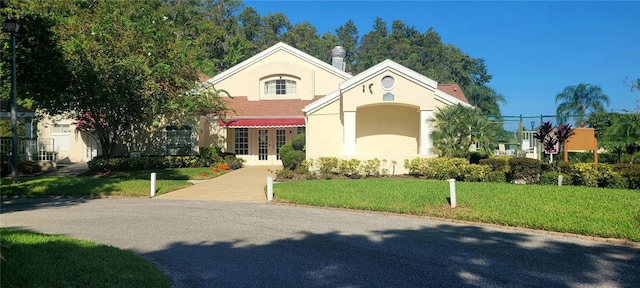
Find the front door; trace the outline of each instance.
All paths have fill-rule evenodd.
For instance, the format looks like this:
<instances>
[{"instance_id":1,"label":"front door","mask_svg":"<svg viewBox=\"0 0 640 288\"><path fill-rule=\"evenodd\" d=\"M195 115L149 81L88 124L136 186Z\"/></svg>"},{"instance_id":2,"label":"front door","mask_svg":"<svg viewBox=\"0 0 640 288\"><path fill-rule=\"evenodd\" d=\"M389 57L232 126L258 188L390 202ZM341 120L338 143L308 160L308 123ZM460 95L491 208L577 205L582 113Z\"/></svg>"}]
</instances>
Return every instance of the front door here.
<instances>
[{"instance_id":1,"label":"front door","mask_svg":"<svg viewBox=\"0 0 640 288\"><path fill-rule=\"evenodd\" d=\"M268 138L268 130L266 129L259 129L258 132L258 161L264 161L268 160L269 145Z\"/></svg>"},{"instance_id":2,"label":"front door","mask_svg":"<svg viewBox=\"0 0 640 288\"><path fill-rule=\"evenodd\" d=\"M286 143L286 130L284 129L277 129L276 132L276 160L281 160L279 152L280 148Z\"/></svg>"}]
</instances>

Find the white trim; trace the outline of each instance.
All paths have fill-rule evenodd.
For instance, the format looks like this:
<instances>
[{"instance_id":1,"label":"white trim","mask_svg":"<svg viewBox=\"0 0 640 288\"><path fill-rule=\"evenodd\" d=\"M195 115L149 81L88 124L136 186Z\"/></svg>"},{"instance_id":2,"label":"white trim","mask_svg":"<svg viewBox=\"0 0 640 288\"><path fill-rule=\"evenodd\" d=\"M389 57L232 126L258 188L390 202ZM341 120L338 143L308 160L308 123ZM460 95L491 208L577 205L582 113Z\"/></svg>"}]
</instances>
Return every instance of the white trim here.
<instances>
[{"instance_id":1,"label":"white trim","mask_svg":"<svg viewBox=\"0 0 640 288\"><path fill-rule=\"evenodd\" d=\"M319 99L309 104L302 109L303 112L307 114L311 114L328 105L339 99L341 95L340 90L336 90Z\"/></svg>"},{"instance_id":2,"label":"white trim","mask_svg":"<svg viewBox=\"0 0 640 288\"><path fill-rule=\"evenodd\" d=\"M461 100L444 92L441 90L436 90L434 94L434 98L443 102L450 105L462 104L463 106L472 107L472 105Z\"/></svg>"},{"instance_id":3,"label":"white trim","mask_svg":"<svg viewBox=\"0 0 640 288\"><path fill-rule=\"evenodd\" d=\"M344 111L344 122L343 135L344 139L343 148L343 155L356 155L356 118L357 116L355 111Z\"/></svg>"},{"instance_id":4,"label":"white trim","mask_svg":"<svg viewBox=\"0 0 640 288\"><path fill-rule=\"evenodd\" d=\"M434 112L431 110L420 110L420 144L419 151L420 155L427 155L431 154L431 150L433 145L432 138L431 140L432 125L431 121L433 118Z\"/></svg>"},{"instance_id":5,"label":"white trim","mask_svg":"<svg viewBox=\"0 0 640 288\"><path fill-rule=\"evenodd\" d=\"M328 63L322 61L304 52L282 42L280 42L267 49L230 68L205 81L199 85L196 89L197 90L207 87L212 84L216 84L221 81L237 73L271 55L279 51L285 51L293 55L319 67L326 71L346 80L354 76L334 67Z\"/></svg>"},{"instance_id":6,"label":"white trim","mask_svg":"<svg viewBox=\"0 0 640 288\"><path fill-rule=\"evenodd\" d=\"M408 68L397 63L391 60L387 59L376 65L345 81L339 85L341 91L348 90L368 80L385 71L392 71L406 79L410 80L432 91L437 90L437 82Z\"/></svg>"}]
</instances>

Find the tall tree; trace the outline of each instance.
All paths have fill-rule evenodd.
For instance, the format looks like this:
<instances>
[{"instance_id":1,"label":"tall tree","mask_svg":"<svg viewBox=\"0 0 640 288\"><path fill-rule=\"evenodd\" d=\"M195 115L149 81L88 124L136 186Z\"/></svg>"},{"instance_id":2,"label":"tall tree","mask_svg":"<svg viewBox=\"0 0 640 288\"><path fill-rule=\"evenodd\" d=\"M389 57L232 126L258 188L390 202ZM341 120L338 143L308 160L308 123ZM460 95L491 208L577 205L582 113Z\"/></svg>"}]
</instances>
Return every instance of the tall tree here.
<instances>
[{"instance_id":1,"label":"tall tree","mask_svg":"<svg viewBox=\"0 0 640 288\"><path fill-rule=\"evenodd\" d=\"M355 64L357 60L357 52L356 48L358 44L359 35L358 30L355 24L352 20L348 20L345 24L335 29L336 34L338 38L337 45L343 46L345 49L347 54L345 57L346 71L352 71Z\"/></svg>"},{"instance_id":2,"label":"tall tree","mask_svg":"<svg viewBox=\"0 0 640 288\"><path fill-rule=\"evenodd\" d=\"M605 109L605 105L609 106L609 97L603 93L601 87L594 85L581 83L581 84L569 86L565 87L562 92L556 95L556 103L560 102L557 107L557 116L562 119L558 119L559 122L564 122L562 117L571 116L575 116L575 125L579 125L584 124L589 114L595 112L603 112Z\"/></svg>"},{"instance_id":3,"label":"tall tree","mask_svg":"<svg viewBox=\"0 0 640 288\"><path fill-rule=\"evenodd\" d=\"M471 84L467 86L463 89L466 97L469 100L470 104L478 108L486 115L500 116L501 114L499 103L503 103L503 105L506 101L505 97L497 92L493 88L482 85Z\"/></svg>"},{"instance_id":4,"label":"tall tree","mask_svg":"<svg viewBox=\"0 0 640 288\"><path fill-rule=\"evenodd\" d=\"M33 101L35 108L40 108L52 114L66 113L77 118L77 127L96 138L105 156L109 157L120 146L144 127L148 127L154 121L176 113L173 109L185 109L184 105L177 107L170 105L185 97L200 97L181 93L193 87L198 71L191 65L198 60L203 49L189 49L202 47L191 22L192 11L178 5L171 6L161 0L121 1L55 1L33 0L20 7L22 15L44 18L49 25L33 26L28 27L44 29L40 33L51 33L53 41L47 47L53 50L49 55L60 55L57 69L63 69L64 73L53 76L34 69L32 76L54 78L65 89L53 89L47 94L40 89L28 87L23 95L28 95ZM178 11L174 10L179 8L187 9Z\"/></svg>"}]
</instances>

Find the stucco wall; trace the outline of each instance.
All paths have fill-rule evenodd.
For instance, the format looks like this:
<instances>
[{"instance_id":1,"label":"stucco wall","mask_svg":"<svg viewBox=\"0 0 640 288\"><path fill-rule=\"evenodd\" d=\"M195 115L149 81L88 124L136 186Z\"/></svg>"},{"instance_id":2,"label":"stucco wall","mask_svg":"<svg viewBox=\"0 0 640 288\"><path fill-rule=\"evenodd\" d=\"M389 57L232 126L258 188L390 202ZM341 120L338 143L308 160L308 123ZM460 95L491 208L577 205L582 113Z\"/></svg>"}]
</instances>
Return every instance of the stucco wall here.
<instances>
[{"instance_id":1,"label":"stucco wall","mask_svg":"<svg viewBox=\"0 0 640 288\"><path fill-rule=\"evenodd\" d=\"M255 101L263 99L297 99L310 100L317 95L325 95L337 89L339 85L344 79L285 51L281 50L245 68L215 84L216 89L225 89L233 96L248 96L249 101ZM284 79L297 80L297 94L293 95L264 95L264 82L270 80L279 79L280 75Z\"/></svg>"},{"instance_id":2,"label":"stucco wall","mask_svg":"<svg viewBox=\"0 0 640 288\"><path fill-rule=\"evenodd\" d=\"M434 92L424 86L402 77L390 70L386 70L346 91L343 91L343 99L344 111L356 111L358 107L366 105L389 103L399 103L419 107L420 110L432 110L436 105L436 100L434 100ZM387 90L382 87L381 81L384 76L390 76L394 78L395 82L395 86ZM387 92L393 94L393 100L384 100L384 96Z\"/></svg>"},{"instance_id":3,"label":"stucco wall","mask_svg":"<svg viewBox=\"0 0 640 288\"><path fill-rule=\"evenodd\" d=\"M420 117L419 111L414 107L403 106L403 105L386 104L386 105L365 106L358 109L356 116L356 151L358 155L365 156L380 157L386 155L410 155L419 153L419 135L420 129L419 125Z\"/></svg>"},{"instance_id":4,"label":"stucco wall","mask_svg":"<svg viewBox=\"0 0 640 288\"><path fill-rule=\"evenodd\" d=\"M343 148L343 125L341 121L340 101L334 101L334 102L308 116L306 122L306 143L307 159L312 159L325 156L337 156L342 154Z\"/></svg>"}]
</instances>

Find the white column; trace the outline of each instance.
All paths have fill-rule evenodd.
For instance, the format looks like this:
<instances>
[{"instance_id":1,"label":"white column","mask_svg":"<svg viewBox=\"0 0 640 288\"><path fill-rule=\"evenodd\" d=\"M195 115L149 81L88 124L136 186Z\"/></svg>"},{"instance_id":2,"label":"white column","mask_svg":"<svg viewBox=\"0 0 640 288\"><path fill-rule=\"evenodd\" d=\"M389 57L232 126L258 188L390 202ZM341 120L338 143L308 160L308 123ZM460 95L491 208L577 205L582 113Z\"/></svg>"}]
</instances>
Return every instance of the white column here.
<instances>
[{"instance_id":1,"label":"white column","mask_svg":"<svg viewBox=\"0 0 640 288\"><path fill-rule=\"evenodd\" d=\"M344 127L343 131L344 135L343 139L344 143L343 154L346 155L356 155L356 111L344 111Z\"/></svg>"},{"instance_id":2,"label":"white column","mask_svg":"<svg viewBox=\"0 0 640 288\"><path fill-rule=\"evenodd\" d=\"M420 115L420 155L426 155L431 154L431 150L433 143L431 138L432 124L431 120L433 119L433 111L420 110Z\"/></svg>"}]
</instances>

